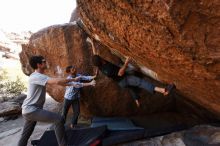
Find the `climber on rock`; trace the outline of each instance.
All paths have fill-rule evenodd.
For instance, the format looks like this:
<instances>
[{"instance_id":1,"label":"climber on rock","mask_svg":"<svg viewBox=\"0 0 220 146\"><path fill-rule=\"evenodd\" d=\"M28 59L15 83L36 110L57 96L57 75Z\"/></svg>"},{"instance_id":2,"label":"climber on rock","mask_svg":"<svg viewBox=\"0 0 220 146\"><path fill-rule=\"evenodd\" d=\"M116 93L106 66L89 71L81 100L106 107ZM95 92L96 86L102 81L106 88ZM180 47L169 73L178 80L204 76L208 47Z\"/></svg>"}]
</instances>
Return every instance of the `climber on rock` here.
<instances>
[{"instance_id":1,"label":"climber on rock","mask_svg":"<svg viewBox=\"0 0 220 146\"><path fill-rule=\"evenodd\" d=\"M92 61L93 59L93 64L104 74L118 83L120 87L124 88L128 88L131 95L133 99L134 99L137 106L138 107L140 107L139 96L136 90L134 89L139 88L141 88L146 90L153 94L153 93L157 92L161 93L165 96L167 96L175 87L175 85L173 84L168 84L166 88L158 87L151 83L141 78L134 75L130 75L126 73L126 69L128 66L130 59L131 58L127 57L123 66L121 67L119 67L104 59L99 56L97 51L93 43L93 42L94 41L89 38L87 38L87 41L91 44L93 52L93 56Z\"/></svg>"}]
</instances>

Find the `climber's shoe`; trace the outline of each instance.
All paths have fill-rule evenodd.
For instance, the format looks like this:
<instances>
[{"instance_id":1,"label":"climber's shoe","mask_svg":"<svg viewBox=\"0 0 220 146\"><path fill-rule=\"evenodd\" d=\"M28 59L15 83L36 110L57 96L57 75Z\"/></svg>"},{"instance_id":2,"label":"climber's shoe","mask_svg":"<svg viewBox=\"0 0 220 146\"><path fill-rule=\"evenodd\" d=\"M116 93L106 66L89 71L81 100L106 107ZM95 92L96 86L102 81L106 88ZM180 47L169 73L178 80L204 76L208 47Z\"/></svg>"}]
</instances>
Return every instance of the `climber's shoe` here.
<instances>
[{"instance_id":1,"label":"climber's shoe","mask_svg":"<svg viewBox=\"0 0 220 146\"><path fill-rule=\"evenodd\" d=\"M164 96L165 94L165 96L170 94L172 90L176 88L177 87L173 84L171 84L167 85L167 87L165 89Z\"/></svg>"}]
</instances>

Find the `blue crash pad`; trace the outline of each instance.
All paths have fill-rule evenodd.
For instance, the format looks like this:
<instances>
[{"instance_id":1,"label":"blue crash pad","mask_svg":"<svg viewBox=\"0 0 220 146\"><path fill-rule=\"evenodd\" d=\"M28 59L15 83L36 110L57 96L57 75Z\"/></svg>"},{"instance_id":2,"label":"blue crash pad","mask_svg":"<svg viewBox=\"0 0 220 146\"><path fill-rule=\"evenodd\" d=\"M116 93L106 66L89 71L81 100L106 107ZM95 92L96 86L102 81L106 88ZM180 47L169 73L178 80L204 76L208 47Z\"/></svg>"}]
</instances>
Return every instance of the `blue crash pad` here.
<instances>
[{"instance_id":1,"label":"blue crash pad","mask_svg":"<svg viewBox=\"0 0 220 146\"><path fill-rule=\"evenodd\" d=\"M126 118L116 117L110 118L96 117L95 117L92 119L91 126L92 127L107 126L107 129L111 131L115 131L132 130L142 130L145 128L139 127L134 125L132 121Z\"/></svg>"}]
</instances>

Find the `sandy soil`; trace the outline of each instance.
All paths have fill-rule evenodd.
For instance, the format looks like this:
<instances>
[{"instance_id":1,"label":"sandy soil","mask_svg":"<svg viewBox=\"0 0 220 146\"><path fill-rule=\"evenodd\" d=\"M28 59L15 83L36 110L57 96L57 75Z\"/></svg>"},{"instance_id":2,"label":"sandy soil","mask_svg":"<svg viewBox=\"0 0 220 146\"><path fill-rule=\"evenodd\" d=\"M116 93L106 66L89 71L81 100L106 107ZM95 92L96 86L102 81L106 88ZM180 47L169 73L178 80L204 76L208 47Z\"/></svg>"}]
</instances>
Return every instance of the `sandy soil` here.
<instances>
[{"instance_id":1,"label":"sandy soil","mask_svg":"<svg viewBox=\"0 0 220 146\"><path fill-rule=\"evenodd\" d=\"M10 120L6 122L1 122L0 125L0 145L3 146L16 146L19 139L20 138L23 126L23 119L21 115L18 119L14 120ZM28 145L26 146L33 146L30 143L31 140L39 139L46 129L48 129L51 125L52 124L42 123L38 122L37 127L36 125L35 129L28 142Z\"/></svg>"},{"instance_id":2,"label":"sandy soil","mask_svg":"<svg viewBox=\"0 0 220 146\"><path fill-rule=\"evenodd\" d=\"M19 116L17 119L13 120L5 121L1 121L0 124L0 146L16 146L17 143L21 135L22 130L23 126L23 120L22 116ZM40 138L43 133L53 125L49 123L46 123L38 122L33 133L30 138L28 144L28 146L32 146L30 143L31 140L35 140ZM44 107L44 109L51 111L57 112L57 114L60 110L62 104L55 101L47 95L47 98Z\"/></svg>"}]
</instances>

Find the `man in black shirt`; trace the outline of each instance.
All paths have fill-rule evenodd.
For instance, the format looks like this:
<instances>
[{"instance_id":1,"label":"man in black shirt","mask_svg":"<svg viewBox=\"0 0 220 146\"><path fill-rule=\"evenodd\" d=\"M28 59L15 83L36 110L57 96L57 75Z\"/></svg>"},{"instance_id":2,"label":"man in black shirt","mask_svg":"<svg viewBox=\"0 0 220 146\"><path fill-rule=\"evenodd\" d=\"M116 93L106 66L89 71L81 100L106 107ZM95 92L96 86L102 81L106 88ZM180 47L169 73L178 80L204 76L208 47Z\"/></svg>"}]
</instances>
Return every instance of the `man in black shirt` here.
<instances>
[{"instance_id":1,"label":"man in black shirt","mask_svg":"<svg viewBox=\"0 0 220 146\"><path fill-rule=\"evenodd\" d=\"M166 96L167 95L169 94L171 90L175 88L175 85L173 84L168 85L166 88L157 87L151 83L145 80L134 75L127 75L125 71L127 67L130 60L130 58L128 57L122 67L119 67L104 59L100 57L97 53L92 40L91 39L87 39L87 41L91 43L94 55L92 59L95 66L97 66L100 71L104 74L118 83L120 87L124 87L128 88L130 93L132 97L135 101L136 104L139 108L140 104L139 101L139 97L136 91L137 88L142 88L150 92L151 93L157 92L161 93Z\"/></svg>"}]
</instances>

